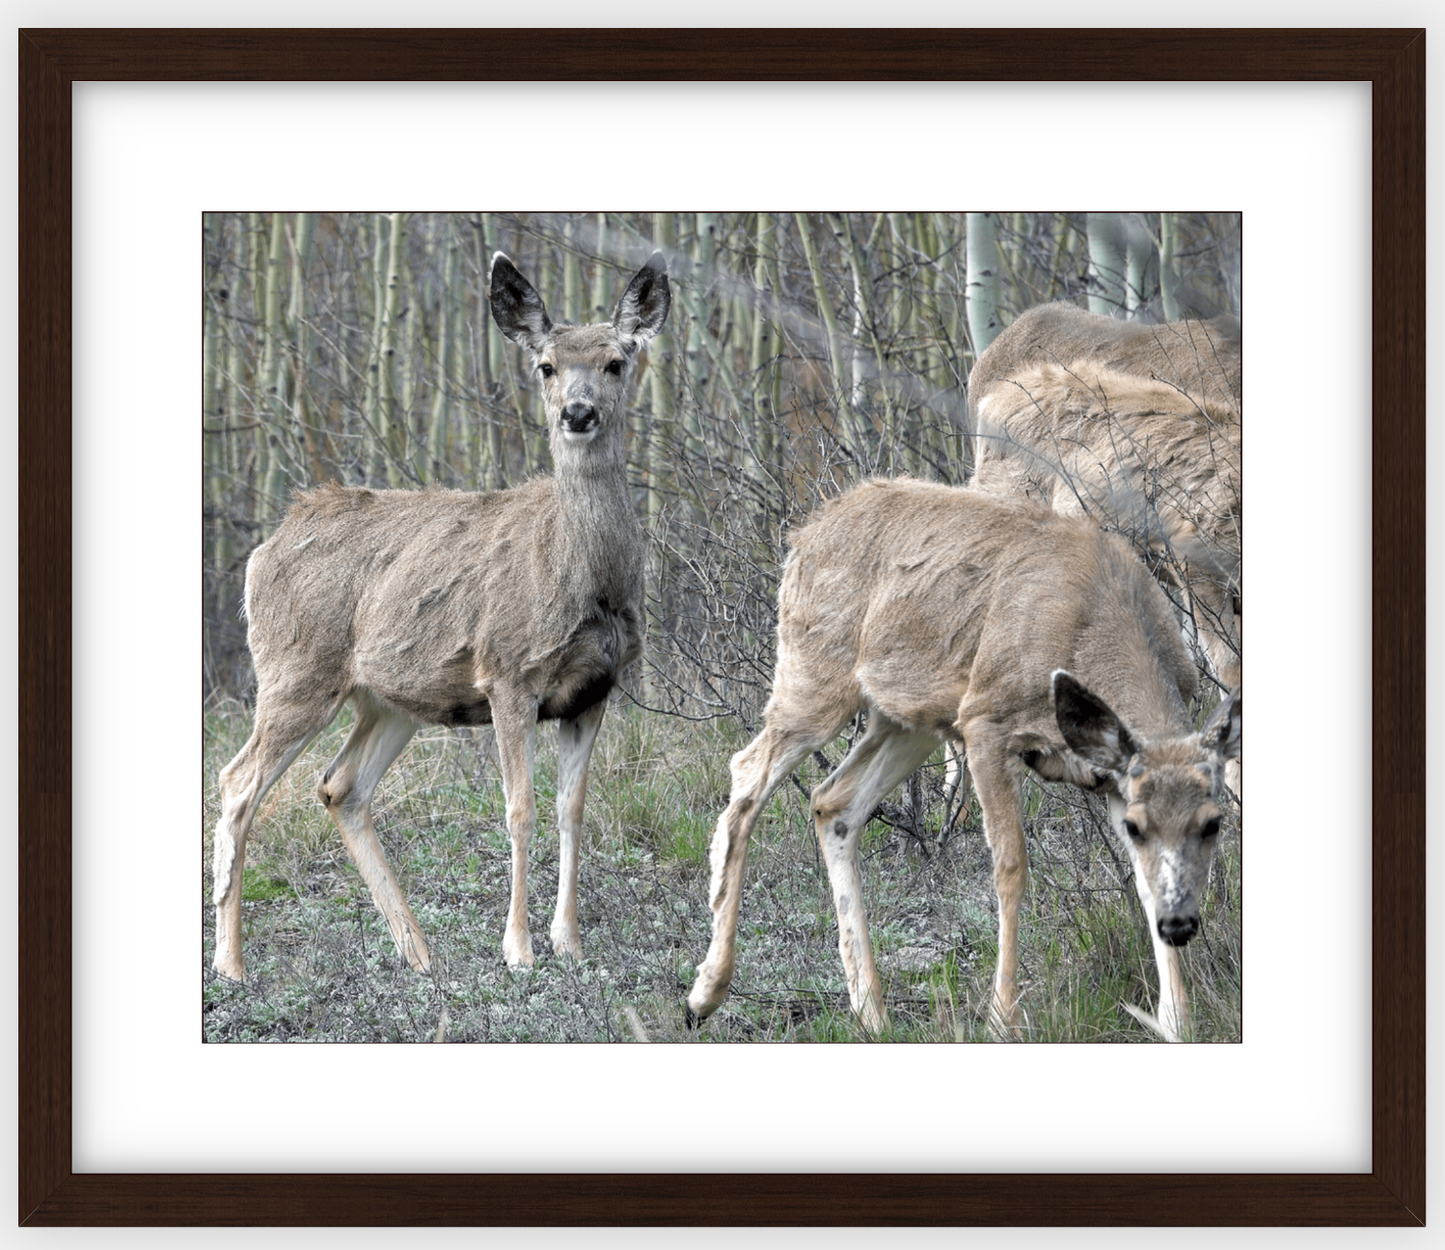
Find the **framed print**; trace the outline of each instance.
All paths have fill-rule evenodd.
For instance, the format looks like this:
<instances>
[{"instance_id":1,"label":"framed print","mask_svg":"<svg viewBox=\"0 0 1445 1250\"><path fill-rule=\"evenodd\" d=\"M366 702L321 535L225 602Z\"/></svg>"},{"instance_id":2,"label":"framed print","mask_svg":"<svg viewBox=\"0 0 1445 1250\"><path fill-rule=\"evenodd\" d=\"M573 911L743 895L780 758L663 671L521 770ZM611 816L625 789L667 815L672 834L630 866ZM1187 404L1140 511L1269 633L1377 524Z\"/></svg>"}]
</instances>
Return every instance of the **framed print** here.
<instances>
[{"instance_id":1,"label":"framed print","mask_svg":"<svg viewBox=\"0 0 1445 1250\"><path fill-rule=\"evenodd\" d=\"M21 757L21 1222L42 1223L835 1223L1414 1223L1424 1221L1423 518L1423 33L1416 32L595 31L586 41L521 31L311 32L26 31L21 33L21 724L28 726ZM79 1127L112 1098L84 1057L94 1036L93 983L77 977L76 890L91 888L74 849L94 833L93 780L72 768L72 739L78 732L71 609L93 602L74 549L92 449L72 446L72 413L104 365L71 349L89 343L89 309L74 306L72 279L89 265L115 266L124 283L142 273L138 258L98 249L78 228L88 197L74 127L87 82L248 84L308 80L317 93L348 84L621 80L655 94L691 91L689 80L873 80L930 88L937 83L1132 82L1368 81L1371 94L1370 282L1373 382L1370 388L1372 757L1369 1166L1356 1169L1240 1167L1161 1173L1140 1162L1070 1172L1080 1161L1011 1155L1011 1168L937 1171L910 1155L909 1171L876 1171L797 1151L791 1169L771 1155L749 1169L735 1153L710 1168L693 1156L597 1154L539 1167L536 1154L453 1172L442 1155L417 1155L416 1171L382 1172L337 1153L330 1169L209 1159L197 1172L144 1154L98 1167L81 1163ZM500 126L468 158L485 175L532 167L525 137ZM264 1065L311 1064L322 1048L260 1048ZM639 1048L617 1048L617 1074L640 1074ZM1037 1205L1029 1168L1051 1172L1047 1208ZM389 1072L410 1052L366 1047ZM424 1079L467 1079L451 1057ZM966 162L925 130L923 151ZM155 491L137 491L134 509L148 517ZM1008 1048L999 1060L1013 1070L1028 1048ZM361 1047L335 1058L350 1073Z\"/></svg>"}]
</instances>

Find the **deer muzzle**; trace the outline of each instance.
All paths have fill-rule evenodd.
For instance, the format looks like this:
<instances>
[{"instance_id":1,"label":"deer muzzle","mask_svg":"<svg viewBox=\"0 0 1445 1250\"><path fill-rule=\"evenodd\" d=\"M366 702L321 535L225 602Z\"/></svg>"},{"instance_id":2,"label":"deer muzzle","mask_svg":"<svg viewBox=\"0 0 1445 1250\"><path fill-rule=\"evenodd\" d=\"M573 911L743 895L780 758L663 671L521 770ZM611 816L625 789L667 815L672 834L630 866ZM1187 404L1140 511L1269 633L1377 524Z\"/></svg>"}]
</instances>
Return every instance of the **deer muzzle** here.
<instances>
[{"instance_id":1,"label":"deer muzzle","mask_svg":"<svg viewBox=\"0 0 1445 1250\"><path fill-rule=\"evenodd\" d=\"M598 425L598 411L593 403L582 401L571 401L564 406L561 415L561 426L564 432L575 434L586 434Z\"/></svg>"},{"instance_id":2,"label":"deer muzzle","mask_svg":"<svg viewBox=\"0 0 1445 1250\"><path fill-rule=\"evenodd\" d=\"M1158 921L1158 931L1163 940L1176 947L1186 945L1199 929L1199 918L1193 915L1170 915L1160 917Z\"/></svg>"}]
</instances>

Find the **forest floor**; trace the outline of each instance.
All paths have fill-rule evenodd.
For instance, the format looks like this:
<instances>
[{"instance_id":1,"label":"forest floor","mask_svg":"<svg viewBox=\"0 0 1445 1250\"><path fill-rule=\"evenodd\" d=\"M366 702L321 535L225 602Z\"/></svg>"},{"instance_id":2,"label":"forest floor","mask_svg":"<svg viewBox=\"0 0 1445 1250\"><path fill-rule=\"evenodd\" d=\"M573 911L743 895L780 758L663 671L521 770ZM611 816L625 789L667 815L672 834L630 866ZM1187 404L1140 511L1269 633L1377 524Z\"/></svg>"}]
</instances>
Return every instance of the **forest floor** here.
<instances>
[{"instance_id":1,"label":"forest floor","mask_svg":"<svg viewBox=\"0 0 1445 1250\"><path fill-rule=\"evenodd\" d=\"M509 891L510 848L491 730L423 729L382 781L373 809L378 834L432 950L431 976L408 970L329 818L314 797L315 780L345 738L347 709L267 795L247 846L243 901L247 983L229 981L211 970L215 939L210 867L219 771L250 733L250 711L227 701L204 711L201 1028L205 1041L498 1042L990 1041L987 1008L998 943L991 863L975 801L961 813L944 843L943 751L924 768L918 818L870 823L861 842L866 909L892 1021L884 1037L870 1039L849 1010L829 887L802 792L822 777L812 761L774 796L752 839L741 908L736 975L729 998L698 1030L686 1027L683 1002L710 935L708 847L717 816L727 802L729 756L746 741L737 730L650 714L618 701L608 712L592 761L578 892L583 959L556 956L547 935L556 888L555 729L539 728L536 767L538 830L531 849L530 916L536 964L523 972L507 971L501 949ZM1020 970L1026 1041L1147 1043L1154 1037L1123 1005L1153 1010L1158 992L1153 956L1125 854L1111 841L1101 800L1068 788L1028 784L1026 809L1031 875L1021 923ZM1231 810L1202 909L1203 931L1182 952L1198 1042L1240 1041L1240 842L1237 812Z\"/></svg>"}]
</instances>

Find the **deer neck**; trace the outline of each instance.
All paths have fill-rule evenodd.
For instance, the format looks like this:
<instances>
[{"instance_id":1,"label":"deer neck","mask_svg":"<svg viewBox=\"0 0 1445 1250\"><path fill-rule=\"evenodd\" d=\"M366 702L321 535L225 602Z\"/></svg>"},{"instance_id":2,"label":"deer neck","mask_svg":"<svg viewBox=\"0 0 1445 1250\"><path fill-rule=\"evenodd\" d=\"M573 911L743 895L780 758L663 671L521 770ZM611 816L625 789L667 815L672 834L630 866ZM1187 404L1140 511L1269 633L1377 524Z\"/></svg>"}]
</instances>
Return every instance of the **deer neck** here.
<instances>
[{"instance_id":1,"label":"deer neck","mask_svg":"<svg viewBox=\"0 0 1445 1250\"><path fill-rule=\"evenodd\" d=\"M591 570L599 583L599 593L630 597L640 575L642 536L629 490L625 449L621 438L603 434L589 443L573 444L555 434L552 441L559 520L559 537L564 545L567 564L576 570Z\"/></svg>"},{"instance_id":2,"label":"deer neck","mask_svg":"<svg viewBox=\"0 0 1445 1250\"><path fill-rule=\"evenodd\" d=\"M1176 681L1162 665L1145 663L1110 674L1112 679L1099 681L1096 692L1142 741L1151 742L1178 737L1190 731L1188 711Z\"/></svg>"}]
</instances>

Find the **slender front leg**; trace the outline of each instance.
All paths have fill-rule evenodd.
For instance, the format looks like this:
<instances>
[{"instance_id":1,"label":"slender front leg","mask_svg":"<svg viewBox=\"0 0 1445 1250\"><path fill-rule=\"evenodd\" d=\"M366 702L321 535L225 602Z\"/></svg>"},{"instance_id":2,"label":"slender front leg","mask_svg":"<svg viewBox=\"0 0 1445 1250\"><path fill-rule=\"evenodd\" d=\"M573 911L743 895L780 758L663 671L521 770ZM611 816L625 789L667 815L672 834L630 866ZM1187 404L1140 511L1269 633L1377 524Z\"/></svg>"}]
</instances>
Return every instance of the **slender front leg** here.
<instances>
[{"instance_id":1,"label":"slender front leg","mask_svg":"<svg viewBox=\"0 0 1445 1250\"><path fill-rule=\"evenodd\" d=\"M1137 1009L1127 1008L1142 1022L1155 1028L1166 1042L1180 1042L1191 1036L1191 1019L1183 975L1180 949L1162 939L1159 934L1155 902L1142 873L1136 870L1135 878L1146 915L1160 982L1158 1016L1152 1020Z\"/></svg>"},{"instance_id":2,"label":"slender front leg","mask_svg":"<svg viewBox=\"0 0 1445 1250\"><path fill-rule=\"evenodd\" d=\"M699 967L688 1000L688 1011L700 1019L712 1013L726 995L735 967L735 939L748 839L759 815L775 789L802 760L827 737L776 728L771 722L751 744L731 758L732 787L729 803L718 822L710 849L711 877L710 899L713 916L713 932L707 955Z\"/></svg>"},{"instance_id":3,"label":"slender front leg","mask_svg":"<svg viewBox=\"0 0 1445 1250\"><path fill-rule=\"evenodd\" d=\"M503 944L504 958L509 968L528 966L534 962L527 913L527 861L529 844L535 828L535 800L533 782L537 706L535 698L522 695L505 697L493 692L491 699L501 775L506 803L506 819L511 840L512 858L511 898Z\"/></svg>"},{"instance_id":4,"label":"slender front leg","mask_svg":"<svg viewBox=\"0 0 1445 1250\"><path fill-rule=\"evenodd\" d=\"M992 854L999 911L998 965L989 1019L996 1033L1006 1037L1021 1038L1018 1004L1018 920L1027 878L1027 852L1021 809L1021 767L1007 754L997 728L988 722L975 722L966 727L964 733L968 761L983 813L985 832Z\"/></svg>"},{"instance_id":5,"label":"slender front leg","mask_svg":"<svg viewBox=\"0 0 1445 1250\"><path fill-rule=\"evenodd\" d=\"M887 1027L887 1014L867 924L857 850L860 834L878 803L926 760L939 741L930 733L908 733L874 710L864 735L832 775L812 795L816 832L829 875L839 927L839 947L852 1007L866 1029L875 1034Z\"/></svg>"},{"instance_id":6,"label":"slender front leg","mask_svg":"<svg viewBox=\"0 0 1445 1250\"><path fill-rule=\"evenodd\" d=\"M558 762L557 811L559 835L559 877L557 903L550 933L555 953L580 957L582 953L577 922L577 896L579 845L590 756L607 705L604 698L574 719L561 721L558 728Z\"/></svg>"}]
</instances>

